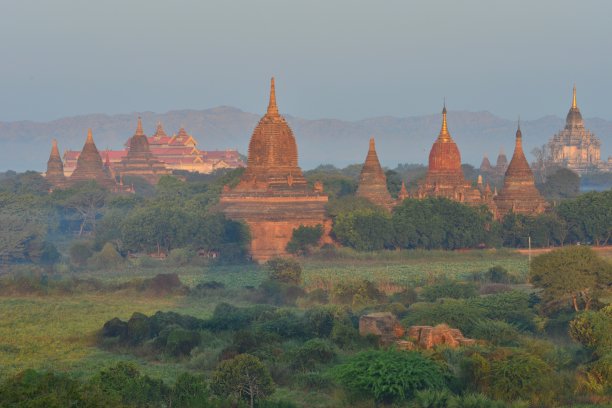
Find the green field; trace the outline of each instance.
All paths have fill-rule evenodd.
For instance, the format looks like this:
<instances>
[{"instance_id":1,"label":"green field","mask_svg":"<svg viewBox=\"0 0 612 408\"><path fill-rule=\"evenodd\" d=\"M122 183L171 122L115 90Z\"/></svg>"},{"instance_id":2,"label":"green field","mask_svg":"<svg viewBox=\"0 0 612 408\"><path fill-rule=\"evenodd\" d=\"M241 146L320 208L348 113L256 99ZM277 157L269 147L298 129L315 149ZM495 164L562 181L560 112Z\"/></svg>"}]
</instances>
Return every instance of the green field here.
<instances>
[{"instance_id":1,"label":"green field","mask_svg":"<svg viewBox=\"0 0 612 408\"><path fill-rule=\"evenodd\" d=\"M82 273L79 277L95 277L106 282L123 282L149 278L159 273L177 272L184 284L193 287L202 281L215 281L224 283L230 293L227 298L200 298L185 296L150 297L127 290L110 293L82 293L70 295L10 295L0 296L0 377L28 368L50 368L74 371L86 375L114 361L121 359L136 361L145 372L166 378L173 378L180 369L177 364L157 363L138 359L131 355L118 355L103 351L95 346L95 334L106 321L114 317L127 319L135 312L151 314L158 310L179 312L202 318L210 316L216 304L222 301L240 304L242 300L231 295L231 289L257 285L267 276L264 268L253 265L225 267L166 267L161 262L158 267L146 269L132 267L121 271L98 273ZM476 251L464 253L407 251L395 254L347 255L346 259L325 260L320 258L304 261L304 280L307 289L342 281L364 279L376 281L383 287L387 284L413 286L421 285L443 276L464 277L473 272L482 271L494 265L502 265L513 274L524 275L527 271L527 257L509 252Z\"/></svg>"}]
</instances>

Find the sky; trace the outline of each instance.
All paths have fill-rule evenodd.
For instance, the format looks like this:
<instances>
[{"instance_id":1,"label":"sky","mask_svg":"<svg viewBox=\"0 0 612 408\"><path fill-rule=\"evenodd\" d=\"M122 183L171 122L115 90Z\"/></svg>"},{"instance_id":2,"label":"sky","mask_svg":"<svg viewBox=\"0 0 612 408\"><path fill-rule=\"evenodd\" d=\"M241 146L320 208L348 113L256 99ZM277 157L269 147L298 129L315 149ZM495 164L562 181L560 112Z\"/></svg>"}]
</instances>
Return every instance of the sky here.
<instances>
[{"instance_id":1,"label":"sky","mask_svg":"<svg viewBox=\"0 0 612 408\"><path fill-rule=\"evenodd\" d=\"M163 112L180 109L204 109L227 104L256 114L265 111L270 76L275 75L280 112L311 119L330 118L352 120L385 115L404 117L439 112L444 97L450 110L488 111L503 117L533 119L552 114L564 117L569 106L573 84L577 84L579 105L585 117L612 118L609 101L612 95L612 1L519 0L509 1L485 0L439 1L379 0L233 1L178 0L0 0L0 121L34 120L41 121L89 113Z\"/></svg>"}]
</instances>

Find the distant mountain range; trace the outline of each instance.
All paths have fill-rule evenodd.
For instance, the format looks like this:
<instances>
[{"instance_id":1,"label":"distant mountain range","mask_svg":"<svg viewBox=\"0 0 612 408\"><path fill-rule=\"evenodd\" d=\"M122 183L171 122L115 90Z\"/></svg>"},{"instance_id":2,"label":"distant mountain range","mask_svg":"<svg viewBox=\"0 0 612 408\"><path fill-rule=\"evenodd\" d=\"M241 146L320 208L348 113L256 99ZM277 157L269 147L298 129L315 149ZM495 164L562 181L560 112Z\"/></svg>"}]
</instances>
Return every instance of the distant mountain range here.
<instances>
[{"instance_id":1,"label":"distant mountain range","mask_svg":"<svg viewBox=\"0 0 612 408\"><path fill-rule=\"evenodd\" d=\"M61 150L82 148L89 127L93 129L94 138L99 149L119 149L134 132L138 114L142 117L146 134L152 134L158 121L162 122L167 133L172 134L182 126L197 139L201 150L214 150L234 148L246 154L251 133L261 115L246 112L230 107L218 107L205 110L181 110L159 114L151 112L112 115L94 114L64 118L48 122L21 121L17 122L0 122L0 170L45 170L52 138L58 139ZM379 117L353 121L330 119L311 120L285 115L297 138L301 166L306 170L321 164L332 164L340 167L363 161L367 152L369 138L375 136L380 160L384 166L393 168L399 163L427 163L429 150L439 131L441 120L441 114L406 117ZM461 152L463 161L478 167L485 153L494 165L498 152L503 148L510 159L513 150L516 122L500 118L488 112L450 111L448 115L449 129ZM564 119L554 116L548 116L535 120L521 122L525 149L529 161L533 159L529 153L534 147L540 146L564 126ZM585 119L586 126L602 140L602 159L612 155L612 121L597 118Z\"/></svg>"}]
</instances>

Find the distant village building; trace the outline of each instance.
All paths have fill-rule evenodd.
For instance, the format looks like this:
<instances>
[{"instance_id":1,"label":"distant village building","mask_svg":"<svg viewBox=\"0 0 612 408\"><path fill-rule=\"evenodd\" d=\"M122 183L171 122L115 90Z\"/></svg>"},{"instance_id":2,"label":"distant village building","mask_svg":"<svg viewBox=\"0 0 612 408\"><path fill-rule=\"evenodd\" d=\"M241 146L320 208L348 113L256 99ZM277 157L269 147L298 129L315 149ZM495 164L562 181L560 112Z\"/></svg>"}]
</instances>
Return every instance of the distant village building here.
<instances>
[{"instance_id":1,"label":"distant village building","mask_svg":"<svg viewBox=\"0 0 612 408\"><path fill-rule=\"evenodd\" d=\"M218 151L206 151L197 149L197 142L193 136L187 133L182 126L175 135L168 136L159 121L155 133L147 139L150 153L163 163L168 170L178 170L206 174L211 173L218 169L244 167L245 165L239 153L233 149ZM126 149L120 150L109 150L104 153L108 157L111 168L114 170L128 154L131 138L126 143ZM80 152L71 150L66 150L63 156L65 175L69 176L75 168Z\"/></svg>"},{"instance_id":2,"label":"distant village building","mask_svg":"<svg viewBox=\"0 0 612 408\"><path fill-rule=\"evenodd\" d=\"M548 205L535 186L533 173L527 161L522 148L522 133L519 125L516 133L514 153L505 175L503 187L499 193L494 199L497 207L497 217L501 218L510 212L518 214L529 215L536 215L542 213L547 209Z\"/></svg>"},{"instance_id":3,"label":"distant village building","mask_svg":"<svg viewBox=\"0 0 612 408\"><path fill-rule=\"evenodd\" d=\"M549 160L552 164L565 167L581 175L591 171L608 171L612 170L608 164L601 161L600 156L601 141L591 132L585 128L584 121L576 102L576 87L574 86L573 91L572 104L566 118L566 123L565 127L551 138L548 144Z\"/></svg>"},{"instance_id":4,"label":"distant village building","mask_svg":"<svg viewBox=\"0 0 612 408\"><path fill-rule=\"evenodd\" d=\"M238 184L232 188L225 186L220 199L220 208L229 218L243 221L249 226L251 234L250 253L254 260L262 262L273 257L286 254L286 246L291 239L294 230L302 225L309 226L324 225L326 238L332 225L326 217L325 205L328 201L328 196L324 194L320 183L311 188L303 175L298 163L298 154L297 145L292 131L284 117L279 114L275 94L274 77L271 81L269 106L266 113L260 120L253 132L249 145L247 167Z\"/></svg>"},{"instance_id":5,"label":"distant village building","mask_svg":"<svg viewBox=\"0 0 612 408\"><path fill-rule=\"evenodd\" d=\"M373 203L388 210L390 210L395 204L395 200L393 200L388 190L386 176L380 164L376 151L374 138L370 138L369 149L363 166L361 171L356 195L367 199Z\"/></svg>"},{"instance_id":6,"label":"distant village building","mask_svg":"<svg viewBox=\"0 0 612 408\"><path fill-rule=\"evenodd\" d=\"M465 179L461 165L461 158L459 150L448 130L446 106L442 112L442 128L430 151L428 170L424 181L419 184L415 197L419 198L434 197L441 197L473 206L487 205L495 215L495 205L492 195L473 187L471 183Z\"/></svg>"}]
</instances>

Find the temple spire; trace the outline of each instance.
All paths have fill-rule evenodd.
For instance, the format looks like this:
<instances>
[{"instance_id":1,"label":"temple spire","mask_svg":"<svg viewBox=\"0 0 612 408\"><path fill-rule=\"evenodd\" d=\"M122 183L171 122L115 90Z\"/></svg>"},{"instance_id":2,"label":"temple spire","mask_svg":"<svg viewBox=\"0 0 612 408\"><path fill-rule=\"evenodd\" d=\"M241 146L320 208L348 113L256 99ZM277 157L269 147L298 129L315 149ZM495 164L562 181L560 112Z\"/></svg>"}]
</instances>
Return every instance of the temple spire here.
<instances>
[{"instance_id":1,"label":"temple spire","mask_svg":"<svg viewBox=\"0 0 612 408\"><path fill-rule=\"evenodd\" d=\"M138 116L137 124L137 128L135 134L136 135L144 135L144 133L142 125L142 121L140 116Z\"/></svg>"},{"instance_id":2,"label":"temple spire","mask_svg":"<svg viewBox=\"0 0 612 408\"><path fill-rule=\"evenodd\" d=\"M573 90L572 105L572 109L576 109L577 108L576 93L576 87L574 84Z\"/></svg>"},{"instance_id":3,"label":"temple spire","mask_svg":"<svg viewBox=\"0 0 612 408\"><path fill-rule=\"evenodd\" d=\"M86 141L86 145L88 143L93 144L94 142L92 133L92 129L90 128L89 127Z\"/></svg>"},{"instance_id":4,"label":"temple spire","mask_svg":"<svg viewBox=\"0 0 612 408\"><path fill-rule=\"evenodd\" d=\"M375 140L372 136L369 141L369 150L374 151L375 151Z\"/></svg>"},{"instance_id":5,"label":"temple spire","mask_svg":"<svg viewBox=\"0 0 612 408\"><path fill-rule=\"evenodd\" d=\"M442 125L441 130L439 135L439 139L450 140L450 135L448 131L447 122L447 111L446 106L444 100L444 105L442 113L443 117L442 120Z\"/></svg>"},{"instance_id":6,"label":"temple spire","mask_svg":"<svg viewBox=\"0 0 612 408\"><path fill-rule=\"evenodd\" d=\"M52 145L51 156L56 157L60 157L60 155L58 147L58 143L57 139L53 139L52 141Z\"/></svg>"},{"instance_id":7,"label":"temple spire","mask_svg":"<svg viewBox=\"0 0 612 408\"><path fill-rule=\"evenodd\" d=\"M273 76L271 79L270 92L269 103L267 111L267 115L272 116L277 116L279 115L278 108L276 103L275 88L275 81Z\"/></svg>"}]
</instances>

